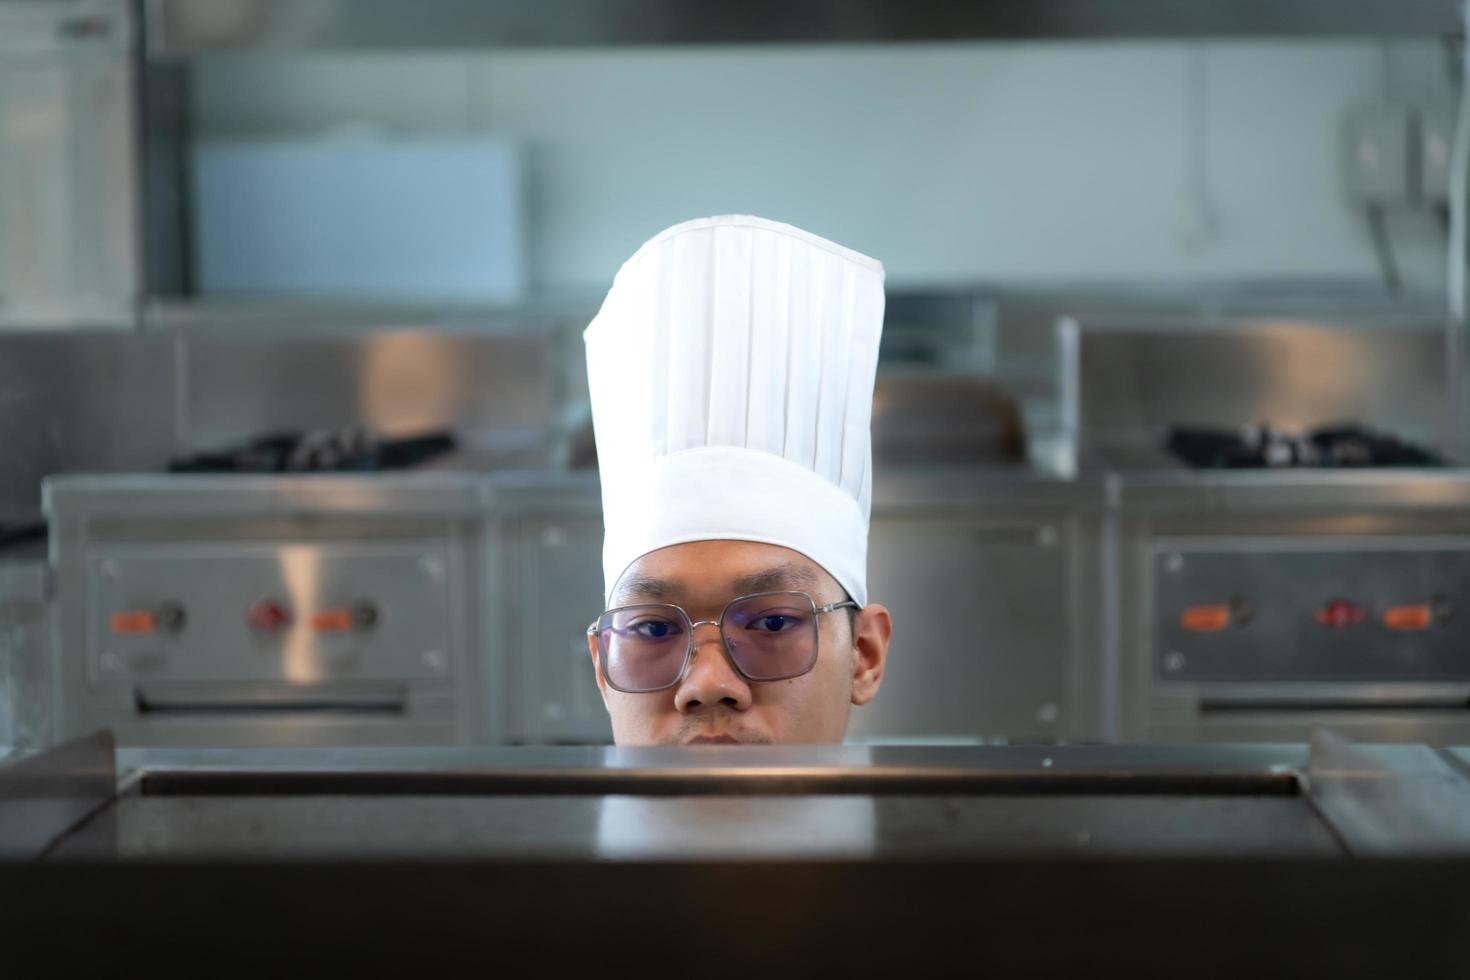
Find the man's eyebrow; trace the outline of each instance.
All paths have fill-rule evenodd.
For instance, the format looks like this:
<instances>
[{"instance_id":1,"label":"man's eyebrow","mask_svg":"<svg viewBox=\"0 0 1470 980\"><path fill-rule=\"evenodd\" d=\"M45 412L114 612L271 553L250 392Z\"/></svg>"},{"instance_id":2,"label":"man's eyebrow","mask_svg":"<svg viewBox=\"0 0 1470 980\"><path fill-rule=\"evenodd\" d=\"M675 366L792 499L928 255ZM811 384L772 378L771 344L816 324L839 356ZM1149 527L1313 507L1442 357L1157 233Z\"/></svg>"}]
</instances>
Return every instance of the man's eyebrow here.
<instances>
[{"instance_id":1,"label":"man's eyebrow","mask_svg":"<svg viewBox=\"0 0 1470 980\"><path fill-rule=\"evenodd\" d=\"M680 581L636 574L619 583L613 594L614 603L625 602L631 599L650 600L667 600L681 593L683 586Z\"/></svg>"},{"instance_id":2,"label":"man's eyebrow","mask_svg":"<svg viewBox=\"0 0 1470 980\"><path fill-rule=\"evenodd\" d=\"M735 579L732 584L736 594L746 594L776 591L804 591L811 592L817 589L821 584L818 578L808 567L794 561L784 563Z\"/></svg>"},{"instance_id":3,"label":"man's eyebrow","mask_svg":"<svg viewBox=\"0 0 1470 980\"><path fill-rule=\"evenodd\" d=\"M814 592L822 585L821 580L809 567L791 560L734 579L731 584L732 596L776 591L799 591ZM635 574L619 582L613 594L613 605L642 601L670 601L687 593L688 587L682 580Z\"/></svg>"}]
</instances>

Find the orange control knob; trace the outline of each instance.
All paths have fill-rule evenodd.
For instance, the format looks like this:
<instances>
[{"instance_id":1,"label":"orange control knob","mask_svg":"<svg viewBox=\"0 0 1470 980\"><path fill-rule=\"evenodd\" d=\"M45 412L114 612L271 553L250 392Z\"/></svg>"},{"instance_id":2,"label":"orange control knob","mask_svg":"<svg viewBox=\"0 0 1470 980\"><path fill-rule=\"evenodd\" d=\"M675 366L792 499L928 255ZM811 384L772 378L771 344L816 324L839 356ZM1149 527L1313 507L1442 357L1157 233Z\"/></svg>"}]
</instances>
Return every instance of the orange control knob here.
<instances>
[{"instance_id":1,"label":"orange control knob","mask_svg":"<svg viewBox=\"0 0 1470 980\"><path fill-rule=\"evenodd\" d=\"M1195 632L1216 632L1228 628L1232 621L1232 607L1227 604L1207 604L1187 607L1180 615L1180 624L1184 629Z\"/></svg>"},{"instance_id":2,"label":"orange control knob","mask_svg":"<svg viewBox=\"0 0 1470 980\"><path fill-rule=\"evenodd\" d=\"M330 608L317 611L312 614L310 621L313 629L325 632L344 632L352 629L354 625L354 619L352 610L345 608Z\"/></svg>"},{"instance_id":3,"label":"orange control knob","mask_svg":"<svg viewBox=\"0 0 1470 980\"><path fill-rule=\"evenodd\" d=\"M157 628L157 622L154 613L149 610L128 610L115 613L110 617L110 628L113 633L124 634L130 634L153 633Z\"/></svg>"},{"instance_id":4,"label":"orange control knob","mask_svg":"<svg viewBox=\"0 0 1470 980\"><path fill-rule=\"evenodd\" d=\"M1383 613L1383 625L1391 630L1402 631L1420 631L1429 629L1433 625L1435 618L1433 608L1429 603L1392 606Z\"/></svg>"}]
</instances>

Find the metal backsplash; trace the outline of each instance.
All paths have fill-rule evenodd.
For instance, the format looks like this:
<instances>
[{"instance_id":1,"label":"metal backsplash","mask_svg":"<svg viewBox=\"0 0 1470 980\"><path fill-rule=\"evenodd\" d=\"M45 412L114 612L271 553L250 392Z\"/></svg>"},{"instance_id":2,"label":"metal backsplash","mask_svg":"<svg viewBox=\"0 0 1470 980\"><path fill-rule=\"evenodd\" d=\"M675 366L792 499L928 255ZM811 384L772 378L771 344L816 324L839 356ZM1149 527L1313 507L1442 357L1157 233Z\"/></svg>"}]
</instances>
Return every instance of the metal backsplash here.
<instances>
[{"instance_id":1,"label":"metal backsplash","mask_svg":"<svg viewBox=\"0 0 1470 980\"><path fill-rule=\"evenodd\" d=\"M403 436L441 427L454 429L464 451L458 461L467 467L545 464L555 399L553 354L549 339L540 336L493 337L410 330L387 330L358 335L310 338L190 337L185 358L187 388L183 402L190 448L215 449L268 431L341 428L361 424L382 435Z\"/></svg>"},{"instance_id":2,"label":"metal backsplash","mask_svg":"<svg viewBox=\"0 0 1470 980\"><path fill-rule=\"evenodd\" d=\"M0 522L40 519L40 479L52 473L80 471L106 472L159 469L177 449L175 343L170 337L70 332L0 336Z\"/></svg>"},{"instance_id":3,"label":"metal backsplash","mask_svg":"<svg viewBox=\"0 0 1470 980\"><path fill-rule=\"evenodd\" d=\"M40 519L40 479L53 473L159 471L177 454L223 448L269 431L343 428L360 424L389 437L449 427L462 450L441 465L472 469L545 466L553 447L560 388L551 337L456 334L439 331L382 330L323 337L276 335L254 338L175 334L138 335L59 333L0 336L0 522Z\"/></svg>"},{"instance_id":4,"label":"metal backsplash","mask_svg":"<svg viewBox=\"0 0 1470 980\"><path fill-rule=\"evenodd\" d=\"M1452 458L1459 458L1459 357L1441 322L1362 323L1261 320L1169 321L1065 320L1059 325L1063 362L1063 415L1081 466L1133 468L1166 463L1160 447L1169 425L1234 427L1266 422L1291 431L1350 420L1440 449Z\"/></svg>"}]
</instances>

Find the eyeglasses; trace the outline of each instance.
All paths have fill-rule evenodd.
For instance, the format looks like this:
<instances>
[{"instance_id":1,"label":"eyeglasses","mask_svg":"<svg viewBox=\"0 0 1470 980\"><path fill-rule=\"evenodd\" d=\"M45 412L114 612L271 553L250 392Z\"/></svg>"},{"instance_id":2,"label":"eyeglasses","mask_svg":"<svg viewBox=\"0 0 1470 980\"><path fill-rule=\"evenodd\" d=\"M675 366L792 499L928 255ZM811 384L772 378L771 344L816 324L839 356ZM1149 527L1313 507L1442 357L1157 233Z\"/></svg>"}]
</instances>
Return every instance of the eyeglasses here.
<instances>
[{"instance_id":1,"label":"eyeglasses","mask_svg":"<svg viewBox=\"0 0 1470 980\"><path fill-rule=\"evenodd\" d=\"M843 608L861 608L850 599L819 606L807 593L781 591L740 596L727 603L717 620L692 621L680 606L669 604L639 604L607 609L586 632L597 637L604 676L611 687L623 693L651 693L677 685L687 674L694 656L693 630L700 625L718 625L727 656L736 671L749 682L789 679L809 672L816 664L819 634L818 616Z\"/></svg>"}]
</instances>

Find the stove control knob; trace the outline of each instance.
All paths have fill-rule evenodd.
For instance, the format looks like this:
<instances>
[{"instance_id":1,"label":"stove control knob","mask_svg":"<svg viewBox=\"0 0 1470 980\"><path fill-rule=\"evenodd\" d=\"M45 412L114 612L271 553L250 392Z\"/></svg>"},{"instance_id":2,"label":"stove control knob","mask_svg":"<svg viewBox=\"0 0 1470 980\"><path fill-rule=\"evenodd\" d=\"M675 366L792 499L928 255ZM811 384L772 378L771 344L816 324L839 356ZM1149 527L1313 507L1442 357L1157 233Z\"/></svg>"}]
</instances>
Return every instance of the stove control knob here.
<instances>
[{"instance_id":1,"label":"stove control knob","mask_svg":"<svg viewBox=\"0 0 1470 980\"><path fill-rule=\"evenodd\" d=\"M170 600L159 604L155 611L155 617L160 630L170 633L177 633L183 630L187 622L187 616L184 606L179 602Z\"/></svg>"},{"instance_id":2,"label":"stove control knob","mask_svg":"<svg viewBox=\"0 0 1470 980\"><path fill-rule=\"evenodd\" d=\"M1359 625L1366 621L1367 615L1363 607L1350 601L1338 599L1328 602L1317 609L1314 618L1318 624L1331 628L1344 628Z\"/></svg>"},{"instance_id":3,"label":"stove control knob","mask_svg":"<svg viewBox=\"0 0 1470 980\"><path fill-rule=\"evenodd\" d=\"M277 631L291 626L292 620L291 612L276 600L266 599L258 602L248 610L246 617L248 624L254 629L264 631Z\"/></svg>"}]
</instances>

